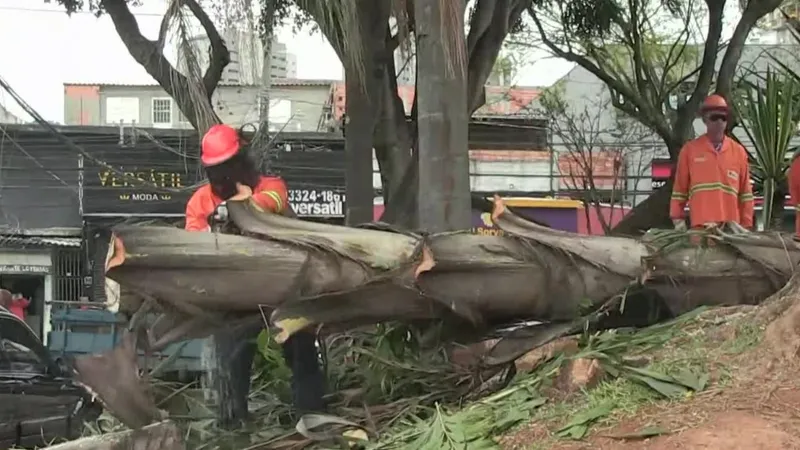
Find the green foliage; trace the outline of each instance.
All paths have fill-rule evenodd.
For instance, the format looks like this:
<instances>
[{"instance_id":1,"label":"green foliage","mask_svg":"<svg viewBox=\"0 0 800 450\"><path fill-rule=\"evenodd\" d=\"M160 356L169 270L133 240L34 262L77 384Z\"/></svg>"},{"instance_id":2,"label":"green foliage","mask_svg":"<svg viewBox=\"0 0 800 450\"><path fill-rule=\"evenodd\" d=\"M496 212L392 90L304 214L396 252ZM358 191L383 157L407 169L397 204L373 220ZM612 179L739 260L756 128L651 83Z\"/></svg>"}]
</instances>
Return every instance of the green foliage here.
<instances>
[{"instance_id":1,"label":"green foliage","mask_svg":"<svg viewBox=\"0 0 800 450\"><path fill-rule=\"evenodd\" d=\"M268 329L264 329L259 334L256 341L257 351L254 361L253 371L255 380L254 389L259 390L263 390L272 392L282 400L287 402L290 401L291 387L290 388L291 372L290 368L286 366L281 347L275 341Z\"/></svg>"},{"instance_id":2,"label":"green foliage","mask_svg":"<svg viewBox=\"0 0 800 450\"><path fill-rule=\"evenodd\" d=\"M604 59L603 64L624 79L628 77L629 81L634 76L635 58L640 57L649 72L658 77L663 77L662 80L652 80L653 83L660 83L666 86L674 86L687 77L700 65L702 54L702 46L685 44L680 42L676 46L676 37L657 33L651 31L640 36L641 42L635 51L630 45L616 44L610 44L597 49L598 56L602 55Z\"/></svg>"},{"instance_id":3,"label":"green foliage","mask_svg":"<svg viewBox=\"0 0 800 450\"><path fill-rule=\"evenodd\" d=\"M779 212L773 210L777 195L782 205L782 194L789 163L787 156L791 153L790 142L796 132L798 123L798 110L795 106L796 97L800 90L800 81L790 74L778 72L769 69L763 83L741 94L734 103L737 113L742 120L742 124L752 144L751 156L753 160L752 168L753 178L761 184L764 200L764 216L770 220L764 221L768 227L774 222L774 215Z\"/></svg>"},{"instance_id":4,"label":"green foliage","mask_svg":"<svg viewBox=\"0 0 800 450\"><path fill-rule=\"evenodd\" d=\"M624 9L617 0L580 0L570 1L544 0L535 2L538 6L559 11L560 22L569 33L582 40L595 38L607 35L624 14Z\"/></svg>"}]
</instances>

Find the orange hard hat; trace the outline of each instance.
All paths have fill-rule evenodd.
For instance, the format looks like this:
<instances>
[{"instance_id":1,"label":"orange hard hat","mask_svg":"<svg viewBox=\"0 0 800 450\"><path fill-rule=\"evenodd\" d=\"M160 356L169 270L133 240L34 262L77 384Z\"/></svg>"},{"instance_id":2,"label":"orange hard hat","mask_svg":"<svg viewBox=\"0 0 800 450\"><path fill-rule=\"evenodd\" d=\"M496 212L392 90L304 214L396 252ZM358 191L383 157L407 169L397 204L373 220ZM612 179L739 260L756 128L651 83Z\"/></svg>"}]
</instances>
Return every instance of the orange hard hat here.
<instances>
[{"instance_id":1,"label":"orange hard hat","mask_svg":"<svg viewBox=\"0 0 800 450\"><path fill-rule=\"evenodd\" d=\"M218 124L212 126L203 137L201 145L201 162L206 166L212 166L220 164L228 160L237 154L241 146L239 134L237 130L227 125Z\"/></svg>"},{"instance_id":2,"label":"orange hard hat","mask_svg":"<svg viewBox=\"0 0 800 450\"><path fill-rule=\"evenodd\" d=\"M717 94L714 94L707 97L704 101L701 107L701 113L717 110L722 111L728 111L728 105L726 100L722 96Z\"/></svg>"}]
</instances>

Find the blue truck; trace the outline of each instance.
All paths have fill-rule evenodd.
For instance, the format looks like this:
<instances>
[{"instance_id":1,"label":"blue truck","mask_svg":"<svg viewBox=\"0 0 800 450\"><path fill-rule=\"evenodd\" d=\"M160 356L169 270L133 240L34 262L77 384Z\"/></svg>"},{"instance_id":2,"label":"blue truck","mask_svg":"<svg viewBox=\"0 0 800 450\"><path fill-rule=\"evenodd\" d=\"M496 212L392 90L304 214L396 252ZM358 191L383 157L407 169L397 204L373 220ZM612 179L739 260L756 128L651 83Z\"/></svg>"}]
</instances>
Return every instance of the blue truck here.
<instances>
[{"instance_id":1,"label":"blue truck","mask_svg":"<svg viewBox=\"0 0 800 450\"><path fill-rule=\"evenodd\" d=\"M50 329L46 340L49 351L57 361L66 362L77 356L103 352L111 349L118 343L126 328L126 322L124 318L113 312L103 308L104 304L95 302L80 302L54 301L50 304ZM165 351L157 353L147 360L140 354L139 367L157 371L159 376L184 381L194 379L202 372L201 365L202 340L192 340L171 345Z\"/></svg>"}]
</instances>

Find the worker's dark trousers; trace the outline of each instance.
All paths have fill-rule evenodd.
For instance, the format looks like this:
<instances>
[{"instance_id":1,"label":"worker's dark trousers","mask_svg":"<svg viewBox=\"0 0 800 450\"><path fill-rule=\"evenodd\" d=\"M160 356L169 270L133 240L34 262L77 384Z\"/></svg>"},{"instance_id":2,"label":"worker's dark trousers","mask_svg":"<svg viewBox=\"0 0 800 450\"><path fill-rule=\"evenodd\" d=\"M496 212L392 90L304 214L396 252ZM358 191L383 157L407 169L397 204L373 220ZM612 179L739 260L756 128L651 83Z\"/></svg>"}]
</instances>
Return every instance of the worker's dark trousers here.
<instances>
[{"instance_id":1,"label":"worker's dark trousers","mask_svg":"<svg viewBox=\"0 0 800 450\"><path fill-rule=\"evenodd\" d=\"M250 388L251 369L256 351L256 337L263 328L262 324L226 331L214 335L217 375L214 380L219 402L219 424L228 427L235 426L247 418L247 400ZM313 412L322 412L325 408L323 397L326 383L320 366L315 334L308 332L298 332L283 344L283 354L287 364L292 372L292 390L294 407L298 414Z\"/></svg>"}]
</instances>

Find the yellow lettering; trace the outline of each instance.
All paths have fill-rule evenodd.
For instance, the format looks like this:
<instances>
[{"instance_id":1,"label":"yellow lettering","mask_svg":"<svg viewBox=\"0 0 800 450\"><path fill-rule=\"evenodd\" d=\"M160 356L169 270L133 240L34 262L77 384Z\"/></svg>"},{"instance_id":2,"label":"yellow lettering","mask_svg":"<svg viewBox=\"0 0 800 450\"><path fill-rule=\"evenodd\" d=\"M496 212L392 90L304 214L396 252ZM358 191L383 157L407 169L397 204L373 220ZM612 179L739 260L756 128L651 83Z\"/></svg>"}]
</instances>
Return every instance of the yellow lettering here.
<instances>
[{"instance_id":1,"label":"yellow lettering","mask_svg":"<svg viewBox=\"0 0 800 450\"><path fill-rule=\"evenodd\" d=\"M108 183L111 176L111 172L107 171L101 173L99 173L98 176L100 180L101 186L107 186Z\"/></svg>"},{"instance_id":2,"label":"yellow lettering","mask_svg":"<svg viewBox=\"0 0 800 450\"><path fill-rule=\"evenodd\" d=\"M130 195L128 194L122 194L119 196L120 200L128 200L130 199Z\"/></svg>"}]
</instances>

